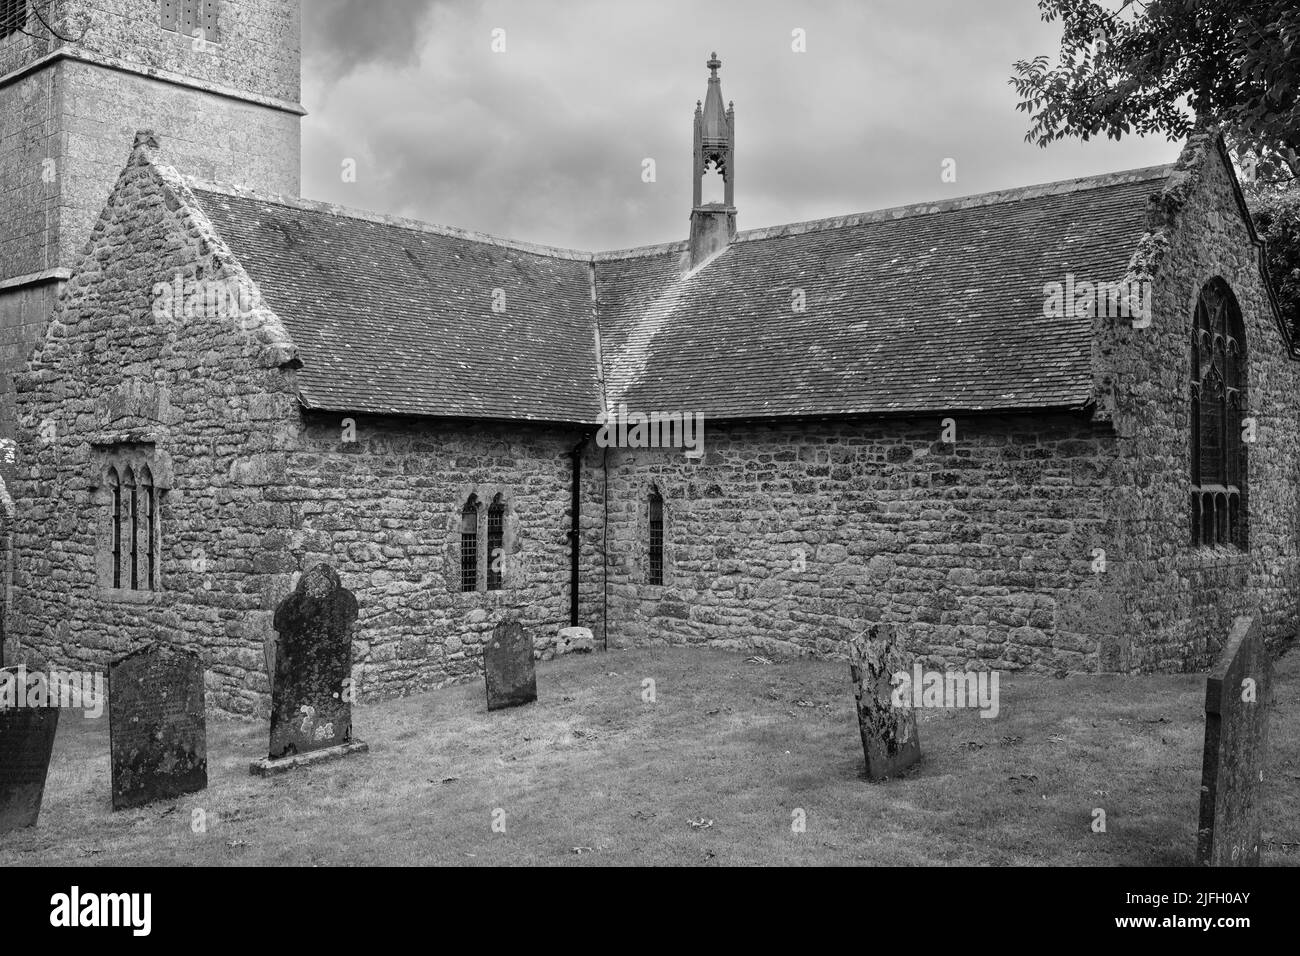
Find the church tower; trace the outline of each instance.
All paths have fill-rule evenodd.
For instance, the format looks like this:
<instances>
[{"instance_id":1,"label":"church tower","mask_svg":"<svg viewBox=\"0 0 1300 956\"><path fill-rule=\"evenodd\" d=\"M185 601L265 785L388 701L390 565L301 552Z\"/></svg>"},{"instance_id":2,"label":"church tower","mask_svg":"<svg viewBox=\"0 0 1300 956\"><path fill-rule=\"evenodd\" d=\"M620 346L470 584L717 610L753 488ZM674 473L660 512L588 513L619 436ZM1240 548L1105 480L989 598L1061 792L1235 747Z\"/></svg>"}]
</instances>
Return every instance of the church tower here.
<instances>
[{"instance_id":1,"label":"church tower","mask_svg":"<svg viewBox=\"0 0 1300 956\"><path fill-rule=\"evenodd\" d=\"M710 256L728 245L736 234L736 210L734 204L735 154L734 121L734 103L724 111L719 75L721 64L715 51L706 65L710 71L705 99L702 105L697 101L694 123L693 175L694 189L690 237L690 264L693 269ZM702 193L703 180L712 165L724 179L724 202L704 203Z\"/></svg>"},{"instance_id":2,"label":"church tower","mask_svg":"<svg viewBox=\"0 0 1300 956\"><path fill-rule=\"evenodd\" d=\"M0 0L0 476L10 477L13 454L13 374L21 369L44 331L54 303L131 150L135 130L151 129L162 139L162 159L188 174L296 197L300 183L300 0Z\"/></svg>"}]
</instances>

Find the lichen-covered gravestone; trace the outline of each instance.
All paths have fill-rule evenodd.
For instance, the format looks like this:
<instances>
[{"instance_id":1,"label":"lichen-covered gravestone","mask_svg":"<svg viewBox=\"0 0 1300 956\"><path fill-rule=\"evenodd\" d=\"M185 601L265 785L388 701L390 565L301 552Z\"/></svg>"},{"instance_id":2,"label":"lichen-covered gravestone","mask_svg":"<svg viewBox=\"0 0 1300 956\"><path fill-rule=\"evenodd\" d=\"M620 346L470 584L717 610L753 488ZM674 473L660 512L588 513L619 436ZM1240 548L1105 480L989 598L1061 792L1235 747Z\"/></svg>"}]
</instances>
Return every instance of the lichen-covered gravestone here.
<instances>
[{"instance_id":1,"label":"lichen-covered gravestone","mask_svg":"<svg viewBox=\"0 0 1300 956\"><path fill-rule=\"evenodd\" d=\"M29 706L26 671L20 667L0 669L0 834L36 825L39 816L59 715L58 707Z\"/></svg>"},{"instance_id":2,"label":"lichen-covered gravestone","mask_svg":"<svg viewBox=\"0 0 1300 956\"><path fill-rule=\"evenodd\" d=\"M535 675L534 652L531 636L526 633L518 621L502 623L496 627L484 651L484 666L488 711L517 706L535 701L537 697Z\"/></svg>"},{"instance_id":3,"label":"lichen-covered gravestone","mask_svg":"<svg viewBox=\"0 0 1300 956\"><path fill-rule=\"evenodd\" d=\"M204 670L199 654L160 643L153 643L111 664L109 672L109 719L113 810L121 810L175 797L207 788L207 775Z\"/></svg>"},{"instance_id":4,"label":"lichen-covered gravestone","mask_svg":"<svg viewBox=\"0 0 1300 956\"><path fill-rule=\"evenodd\" d=\"M278 633L273 684L269 758L252 763L251 771L264 776L303 764L368 750L366 743L352 739L351 638L359 604L332 568L322 563L301 577L296 589L278 605L272 624Z\"/></svg>"},{"instance_id":5,"label":"lichen-covered gravestone","mask_svg":"<svg viewBox=\"0 0 1300 956\"><path fill-rule=\"evenodd\" d=\"M1206 714L1201 795L1197 845L1197 864L1209 866L1257 866L1260 861L1261 823L1264 770L1267 751L1267 723L1272 691L1271 662L1266 649L1259 615L1237 617L1218 660L1207 679L1205 708Z\"/></svg>"},{"instance_id":6,"label":"lichen-covered gravestone","mask_svg":"<svg viewBox=\"0 0 1300 956\"><path fill-rule=\"evenodd\" d=\"M895 707L893 699L893 676L898 673L910 673L913 659L901 646L902 634L894 624L873 624L865 634L849 639L850 676L853 683L856 707L868 779L880 780L895 776L916 762L921 756L916 716L911 706Z\"/></svg>"}]
</instances>

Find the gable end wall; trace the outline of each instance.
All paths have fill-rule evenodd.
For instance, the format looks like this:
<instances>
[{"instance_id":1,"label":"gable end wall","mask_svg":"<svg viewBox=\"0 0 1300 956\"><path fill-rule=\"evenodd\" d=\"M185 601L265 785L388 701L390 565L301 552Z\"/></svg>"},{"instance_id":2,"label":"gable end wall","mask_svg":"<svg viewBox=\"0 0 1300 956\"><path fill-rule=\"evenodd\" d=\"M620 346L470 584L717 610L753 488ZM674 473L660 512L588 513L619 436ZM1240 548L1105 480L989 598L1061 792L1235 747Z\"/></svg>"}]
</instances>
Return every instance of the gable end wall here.
<instances>
[{"instance_id":1,"label":"gable end wall","mask_svg":"<svg viewBox=\"0 0 1300 956\"><path fill-rule=\"evenodd\" d=\"M271 634L271 611L290 583L292 563L283 552L289 507L268 491L272 479L248 463L289 441L298 420L292 372L293 348L277 318L259 306L244 316L155 316L153 287L177 277L249 283L172 169L153 166L148 150L139 149L113 191L43 339L17 384L19 451L15 483L14 588L8 634L12 650L25 659L98 669L151 639L174 642L202 653L208 672L208 698L217 709L249 714L263 707L267 685L261 642ZM149 455L170 486L160 500L159 590L125 594L101 587L100 536L104 515L101 476L111 447L133 456Z\"/></svg>"},{"instance_id":2,"label":"gable end wall","mask_svg":"<svg viewBox=\"0 0 1300 956\"><path fill-rule=\"evenodd\" d=\"M1152 199L1151 232L1135 260L1134 275L1154 275L1152 324L1143 330L1122 323L1098 322L1096 356L1100 376L1113 400L1119 459L1110 509L1119 517L1118 536L1109 546L1124 631L1137 637L1125 648L1124 669L1189 670L1209 665L1235 617L1257 606L1263 611L1267 638L1272 643L1292 640L1296 632L1298 580L1297 547L1300 476L1300 418L1295 397L1300 393L1300 364L1291 359L1275 318L1248 225L1237 202L1232 175L1212 134L1199 134L1188 143L1163 194ZM1229 283L1241 308L1247 339L1248 416L1257 419L1257 442L1248 447L1249 551L1191 546L1191 436L1190 349L1194 310L1202 287L1217 276Z\"/></svg>"}]
</instances>

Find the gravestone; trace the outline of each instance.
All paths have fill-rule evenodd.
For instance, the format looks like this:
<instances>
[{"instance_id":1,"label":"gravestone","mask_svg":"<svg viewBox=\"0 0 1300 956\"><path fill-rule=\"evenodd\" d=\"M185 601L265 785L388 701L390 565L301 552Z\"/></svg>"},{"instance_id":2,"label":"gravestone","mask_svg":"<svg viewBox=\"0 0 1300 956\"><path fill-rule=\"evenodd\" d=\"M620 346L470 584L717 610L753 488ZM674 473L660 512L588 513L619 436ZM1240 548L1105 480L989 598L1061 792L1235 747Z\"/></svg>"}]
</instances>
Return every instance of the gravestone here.
<instances>
[{"instance_id":1,"label":"gravestone","mask_svg":"<svg viewBox=\"0 0 1300 956\"><path fill-rule=\"evenodd\" d=\"M1201 794L1196 858L1199 866L1258 866L1260 861L1261 823L1264 769L1267 751L1267 722L1272 692L1271 662L1264 644L1262 623L1258 615L1238 617L1230 630L1229 638L1207 680L1205 706L1206 716Z\"/></svg>"},{"instance_id":2,"label":"gravestone","mask_svg":"<svg viewBox=\"0 0 1300 956\"><path fill-rule=\"evenodd\" d=\"M153 643L111 664L109 672L109 715L112 805L114 810L127 809L205 789L208 783L207 774L204 669L199 654L160 643Z\"/></svg>"},{"instance_id":3,"label":"gravestone","mask_svg":"<svg viewBox=\"0 0 1300 956\"><path fill-rule=\"evenodd\" d=\"M870 780L883 780L897 775L918 761L921 755L916 714L912 708L893 706L893 676L898 673L910 673L913 661L902 645L902 632L898 626L890 624L872 624L865 634L849 639L850 676L853 684L859 726L866 764L866 774Z\"/></svg>"},{"instance_id":4,"label":"gravestone","mask_svg":"<svg viewBox=\"0 0 1300 956\"><path fill-rule=\"evenodd\" d=\"M296 589L277 606L273 621L276 633L269 757L253 763L251 772L264 775L306 763L367 750L367 744L352 739L351 702L351 638L359 604L331 567L322 563L301 577Z\"/></svg>"},{"instance_id":5,"label":"gravestone","mask_svg":"<svg viewBox=\"0 0 1300 956\"><path fill-rule=\"evenodd\" d=\"M487 700L488 711L523 705L537 699L533 645L531 637L517 620L497 625L484 651L484 665Z\"/></svg>"},{"instance_id":6,"label":"gravestone","mask_svg":"<svg viewBox=\"0 0 1300 956\"><path fill-rule=\"evenodd\" d=\"M36 825L40 810L60 712L57 707L26 707L26 669L21 667L0 668L0 748L0 834Z\"/></svg>"}]
</instances>

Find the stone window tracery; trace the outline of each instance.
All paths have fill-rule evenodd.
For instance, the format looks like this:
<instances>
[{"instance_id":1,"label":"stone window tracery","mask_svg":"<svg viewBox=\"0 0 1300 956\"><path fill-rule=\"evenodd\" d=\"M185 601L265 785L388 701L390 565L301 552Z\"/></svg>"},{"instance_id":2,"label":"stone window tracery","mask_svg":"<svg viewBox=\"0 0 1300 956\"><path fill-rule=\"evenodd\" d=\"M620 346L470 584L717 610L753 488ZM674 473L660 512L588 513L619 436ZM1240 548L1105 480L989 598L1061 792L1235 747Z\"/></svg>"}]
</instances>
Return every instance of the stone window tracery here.
<instances>
[{"instance_id":1,"label":"stone window tracery","mask_svg":"<svg viewBox=\"0 0 1300 956\"><path fill-rule=\"evenodd\" d=\"M1229 286L1221 279L1214 279L1203 288L1196 306L1191 343L1191 523L1193 546L1233 546L1244 550L1247 546L1246 474L1247 452L1242 436L1246 405L1246 345L1241 312Z\"/></svg>"},{"instance_id":2,"label":"stone window tracery","mask_svg":"<svg viewBox=\"0 0 1300 956\"><path fill-rule=\"evenodd\" d=\"M159 486L145 453L137 450L112 455L103 467L96 499L100 508L99 581L102 587L124 592L152 592L160 589L162 532L161 517L165 488Z\"/></svg>"},{"instance_id":3,"label":"stone window tracery","mask_svg":"<svg viewBox=\"0 0 1300 956\"><path fill-rule=\"evenodd\" d=\"M499 591L506 589L509 583L505 557L513 551L514 547L507 492L496 492L492 489L479 488L470 494L460 514L457 530L458 543L449 540L448 545L458 549L460 573L458 578L453 578L452 586L462 593Z\"/></svg>"}]
</instances>

